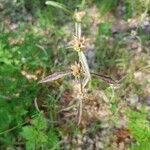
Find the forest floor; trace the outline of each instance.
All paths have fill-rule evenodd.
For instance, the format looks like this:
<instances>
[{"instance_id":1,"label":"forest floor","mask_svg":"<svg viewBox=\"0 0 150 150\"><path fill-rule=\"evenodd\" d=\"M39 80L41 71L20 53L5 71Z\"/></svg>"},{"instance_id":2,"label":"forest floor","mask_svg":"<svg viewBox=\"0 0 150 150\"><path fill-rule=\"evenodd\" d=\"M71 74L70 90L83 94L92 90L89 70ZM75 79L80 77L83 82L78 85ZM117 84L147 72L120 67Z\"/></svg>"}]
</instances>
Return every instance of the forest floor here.
<instances>
[{"instance_id":1,"label":"forest floor","mask_svg":"<svg viewBox=\"0 0 150 150\"><path fill-rule=\"evenodd\" d=\"M91 71L111 76L116 81L120 82L117 84L109 84L96 77L92 77L92 80L86 88L83 100L83 112L80 125L77 125L77 109L76 105L79 101L80 93L79 83L72 77L61 79L52 83L38 84L38 81L52 73L69 69L71 65L78 59L75 52L67 48L68 44L71 40L74 34L74 23L69 20L61 20L49 21L47 16L39 14L38 19L26 12L19 13L15 11L10 16L5 13L4 6L0 5L0 10L2 13L3 22L1 22L0 31L0 104L1 108L0 113L0 145L1 149L40 149L89 150L125 150L129 149L138 150L150 150L150 145L148 142L150 139L150 57L150 18L147 14L142 18L141 16L124 19L123 6L118 6L115 13L111 11L105 15L101 15L95 4L85 9L86 15L85 19L82 24L82 33L88 40L86 47L84 52L87 58ZM58 17L64 17L64 14Z\"/></svg>"}]
</instances>

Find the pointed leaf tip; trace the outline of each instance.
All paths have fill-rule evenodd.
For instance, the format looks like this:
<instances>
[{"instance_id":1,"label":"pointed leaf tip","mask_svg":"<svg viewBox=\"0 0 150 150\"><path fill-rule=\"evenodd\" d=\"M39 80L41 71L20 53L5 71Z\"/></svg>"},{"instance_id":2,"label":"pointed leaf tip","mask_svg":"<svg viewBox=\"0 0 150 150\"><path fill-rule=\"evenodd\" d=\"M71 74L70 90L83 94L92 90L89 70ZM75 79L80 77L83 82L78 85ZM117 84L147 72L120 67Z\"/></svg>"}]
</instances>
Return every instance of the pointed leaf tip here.
<instances>
[{"instance_id":1,"label":"pointed leaf tip","mask_svg":"<svg viewBox=\"0 0 150 150\"><path fill-rule=\"evenodd\" d=\"M71 74L71 71L67 71L69 72L57 72L50 75L39 81L38 83L44 83L54 81L59 79L63 77Z\"/></svg>"},{"instance_id":2,"label":"pointed leaf tip","mask_svg":"<svg viewBox=\"0 0 150 150\"><path fill-rule=\"evenodd\" d=\"M45 3L46 5L50 5L57 8L61 9L67 13L71 15L73 15L73 12L66 7L66 6L58 2L52 1L46 1Z\"/></svg>"}]
</instances>

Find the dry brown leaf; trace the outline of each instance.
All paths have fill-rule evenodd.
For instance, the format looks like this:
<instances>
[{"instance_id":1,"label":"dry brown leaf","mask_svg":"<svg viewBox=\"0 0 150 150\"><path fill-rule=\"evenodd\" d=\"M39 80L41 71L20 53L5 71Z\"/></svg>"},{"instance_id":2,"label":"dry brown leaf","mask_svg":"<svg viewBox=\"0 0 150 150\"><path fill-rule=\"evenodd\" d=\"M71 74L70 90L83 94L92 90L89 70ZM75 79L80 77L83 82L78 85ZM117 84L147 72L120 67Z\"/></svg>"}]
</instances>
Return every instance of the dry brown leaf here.
<instances>
[{"instance_id":1,"label":"dry brown leaf","mask_svg":"<svg viewBox=\"0 0 150 150\"><path fill-rule=\"evenodd\" d=\"M112 79L112 78L105 75L94 73L90 73L93 75L97 76L106 82L110 84L117 84L118 82Z\"/></svg>"},{"instance_id":2,"label":"dry brown leaf","mask_svg":"<svg viewBox=\"0 0 150 150\"><path fill-rule=\"evenodd\" d=\"M59 79L63 77L71 74L71 71L66 71L68 72L57 72L50 75L46 77L37 83L44 83L53 81Z\"/></svg>"},{"instance_id":3,"label":"dry brown leaf","mask_svg":"<svg viewBox=\"0 0 150 150\"><path fill-rule=\"evenodd\" d=\"M119 129L116 133L117 138L117 142L118 144L123 142L128 138L130 138L130 133L128 129L122 128L123 129Z\"/></svg>"}]
</instances>

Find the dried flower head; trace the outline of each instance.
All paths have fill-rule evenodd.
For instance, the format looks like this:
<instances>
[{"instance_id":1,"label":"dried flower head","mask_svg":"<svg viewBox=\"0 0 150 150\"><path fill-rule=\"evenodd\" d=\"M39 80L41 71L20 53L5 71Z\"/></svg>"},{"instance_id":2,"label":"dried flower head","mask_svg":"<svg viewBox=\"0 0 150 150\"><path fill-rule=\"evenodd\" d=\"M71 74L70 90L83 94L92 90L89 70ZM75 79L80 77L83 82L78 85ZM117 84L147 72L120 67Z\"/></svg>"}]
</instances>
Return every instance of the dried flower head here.
<instances>
[{"instance_id":1,"label":"dried flower head","mask_svg":"<svg viewBox=\"0 0 150 150\"><path fill-rule=\"evenodd\" d=\"M81 75L83 71L82 72L82 67L80 63L75 62L75 64L70 66L72 67L71 68L73 76L77 77L81 76Z\"/></svg>"},{"instance_id":2,"label":"dried flower head","mask_svg":"<svg viewBox=\"0 0 150 150\"><path fill-rule=\"evenodd\" d=\"M80 51L84 48L85 48L87 40L87 39L84 38L86 37L81 37L80 39L77 37L75 35L73 39L70 43L72 46L74 50L79 52Z\"/></svg>"},{"instance_id":3,"label":"dried flower head","mask_svg":"<svg viewBox=\"0 0 150 150\"><path fill-rule=\"evenodd\" d=\"M74 17L76 21L77 22L81 22L83 17L84 17L86 13L84 12L86 11L81 11L79 12L75 12Z\"/></svg>"}]
</instances>

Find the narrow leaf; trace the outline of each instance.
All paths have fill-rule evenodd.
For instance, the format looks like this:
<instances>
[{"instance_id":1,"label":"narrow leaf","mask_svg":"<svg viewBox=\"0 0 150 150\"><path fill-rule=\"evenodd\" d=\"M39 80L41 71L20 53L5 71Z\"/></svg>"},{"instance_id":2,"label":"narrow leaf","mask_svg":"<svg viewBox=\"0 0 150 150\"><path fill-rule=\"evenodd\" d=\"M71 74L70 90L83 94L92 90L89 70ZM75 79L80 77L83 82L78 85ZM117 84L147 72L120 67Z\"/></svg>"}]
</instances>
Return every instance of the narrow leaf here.
<instances>
[{"instance_id":1,"label":"narrow leaf","mask_svg":"<svg viewBox=\"0 0 150 150\"><path fill-rule=\"evenodd\" d=\"M95 73L91 73L91 74L99 77L104 81L110 84L117 84L118 82L114 80L110 77L105 75Z\"/></svg>"},{"instance_id":2,"label":"narrow leaf","mask_svg":"<svg viewBox=\"0 0 150 150\"><path fill-rule=\"evenodd\" d=\"M80 63L81 61L82 68L85 73L85 76L83 82L83 89L91 79L90 69L89 68L86 57L82 51L80 51L79 53L78 51L79 59Z\"/></svg>"},{"instance_id":3,"label":"narrow leaf","mask_svg":"<svg viewBox=\"0 0 150 150\"><path fill-rule=\"evenodd\" d=\"M66 7L66 6L60 3L53 1L46 1L45 3L46 5L50 5L57 8L61 9L72 16L73 14L73 12Z\"/></svg>"},{"instance_id":4,"label":"narrow leaf","mask_svg":"<svg viewBox=\"0 0 150 150\"><path fill-rule=\"evenodd\" d=\"M67 71L69 72L57 72L46 77L37 83L44 83L53 81L59 79L63 77L71 74L71 71Z\"/></svg>"}]
</instances>

